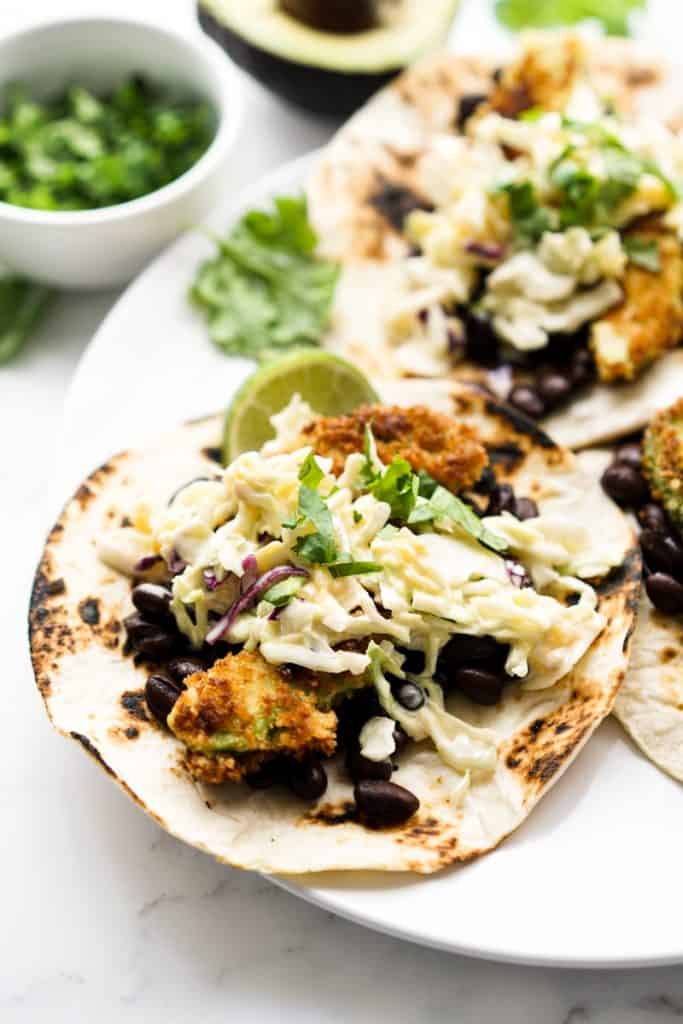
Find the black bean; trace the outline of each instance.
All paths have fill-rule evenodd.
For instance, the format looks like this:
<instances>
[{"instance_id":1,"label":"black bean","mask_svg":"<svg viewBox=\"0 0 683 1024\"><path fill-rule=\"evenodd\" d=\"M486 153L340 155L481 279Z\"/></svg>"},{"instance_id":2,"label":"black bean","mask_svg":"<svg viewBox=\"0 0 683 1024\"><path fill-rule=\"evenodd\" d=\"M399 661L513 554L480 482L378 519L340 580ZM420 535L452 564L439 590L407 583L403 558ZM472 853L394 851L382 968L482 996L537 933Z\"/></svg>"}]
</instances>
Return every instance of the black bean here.
<instances>
[{"instance_id":1,"label":"black bean","mask_svg":"<svg viewBox=\"0 0 683 1024\"><path fill-rule=\"evenodd\" d=\"M401 648L401 652L404 656L403 668L405 672L414 675L419 675L424 671L425 663L425 657L422 651L406 649Z\"/></svg>"},{"instance_id":2,"label":"black bean","mask_svg":"<svg viewBox=\"0 0 683 1024\"><path fill-rule=\"evenodd\" d=\"M538 507L536 503L533 499L526 497L516 498L514 515L520 520L524 521L530 519L538 517L539 513Z\"/></svg>"},{"instance_id":3,"label":"black bean","mask_svg":"<svg viewBox=\"0 0 683 1024\"><path fill-rule=\"evenodd\" d=\"M490 318L478 314L467 308L462 308L461 317L465 330L465 349L467 358L480 365L492 368L500 364L500 344Z\"/></svg>"},{"instance_id":4,"label":"black bean","mask_svg":"<svg viewBox=\"0 0 683 1024\"><path fill-rule=\"evenodd\" d=\"M646 529L641 532L640 541L646 563L649 569L654 573L665 573L683 582L683 545L673 536Z\"/></svg>"},{"instance_id":5,"label":"black bean","mask_svg":"<svg viewBox=\"0 0 683 1024\"><path fill-rule=\"evenodd\" d=\"M516 505L516 501L514 491L511 485L506 483L502 483L497 485L491 493L485 513L488 516L495 516L500 515L503 511L508 511L514 514Z\"/></svg>"},{"instance_id":6,"label":"black bean","mask_svg":"<svg viewBox=\"0 0 683 1024\"><path fill-rule=\"evenodd\" d=\"M622 463L630 466L639 471L641 468L641 445L637 442L631 442L619 446L615 452L614 461L618 463Z\"/></svg>"},{"instance_id":7,"label":"black bean","mask_svg":"<svg viewBox=\"0 0 683 1024\"><path fill-rule=\"evenodd\" d=\"M487 94L481 93L464 94L460 100L456 122L457 129L462 132L468 119L473 115L480 105L487 100Z\"/></svg>"},{"instance_id":8,"label":"black bean","mask_svg":"<svg viewBox=\"0 0 683 1024\"><path fill-rule=\"evenodd\" d=\"M501 674L479 667L461 667L456 670L453 681L454 688L462 692L475 703L483 705L494 705L499 701L505 680Z\"/></svg>"},{"instance_id":9,"label":"black bean","mask_svg":"<svg viewBox=\"0 0 683 1024\"><path fill-rule=\"evenodd\" d=\"M548 370L538 375L535 384L536 389L546 410L560 405L569 397L573 389L573 383L570 377L557 371Z\"/></svg>"},{"instance_id":10,"label":"black bean","mask_svg":"<svg viewBox=\"0 0 683 1024\"><path fill-rule=\"evenodd\" d=\"M569 372L573 385L578 388L587 384L592 381L595 375L595 365L592 355L588 349L580 347L572 355L569 365Z\"/></svg>"},{"instance_id":11,"label":"black bean","mask_svg":"<svg viewBox=\"0 0 683 1024\"><path fill-rule=\"evenodd\" d=\"M416 711L424 705L425 701L425 694L421 687L414 683L407 680L400 680L392 687L392 691L395 698L403 707L410 711Z\"/></svg>"},{"instance_id":12,"label":"black bean","mask_svg":"<svg viewBox=\"0 0 683 1024\"><path fill-rule=\"evenodd\" d=\"M205 666L200 659L189 656L180 656L171 660L168 664L168 669L172 677L178 681L181 682L188 676L205 670Z\"/></svg>"},{"instance_id":13,"label":"black bean","mask_svg":"<svg viewBox=\"0 0 683 1024\"><path fill-rule=\"evenodd\" d=\"M485 636L472 636L465 634L454 634L445 645L439 656L439 663L453 671L456 667L472 663L493 663L502 665L506 660L508 649L506 645L499 644L493 637Z\"/></svg>"},{"instance_id":14,"label":"black bean","mask_svg":"<svg viewBox=\"0 0 683 1024\"><path fill-rule=\"evenodd\" d=\"M250 788L258 790L262 790L270 788L275 785L282 782L284 777L284 767L282 759L277 757L264 763L260 768L255 771L245 775L245 781Z\"/></svg>"},{"instance_id":15,"label":"black bean","mask_svg":"<svg viewBox=\"0 0 683 1024\"><path fill-rule=\"evenodd\" d=\"M153 660L161 660L168 657L172 654L179 638L156 623L148 621L137 613L125 618L124 623L131 645L137 652Z\"/></svg>"},{"instance_id":16,"label":"black bean","mask_svg":"<svg viewBox=\"0 0 683 1024\"><path fill-rule=\"evenodd\" d=\"M132 600L135 607L146 619L158 622L167 622L170 616L170 607L172 596L170 589L158 584L146 582L136 585L132 592Z\"/></svg>"},{"instance_id":17,"label":"black bean","mask_svg":"<svg viewBox=\"0 0 683 1024\"><path fill-rule=\"evenodd\" d=\"M652 604L659 610L669 614L683 614L683 585L671 576L660 572L650 574L646 579L645 587Z\"/></svg>"},{"instance_id":18,"label":"black bean","mask_svg":"<svg viewBox=\"0 0 683 1024\"><path fill-rule=\"evenodd\" d=\"M349 750L347 758L347 771L353 781L357 782L368 779L381 780L389 780L393 769L391 760L387 758L381 761L374 761L364 757L357 746Z\"/></svg>"},{"instance_id":19,"label":"black bean","mask_svg":"<svg viewBox=\"0 0 683 1024\"><path fill-rule=\"evenodd\" d=\"M167 719L184 687L165 676L156 673L148 678L145 688L145 697L148 708L161 724L166 725Z\"/></svg>"},{"instance_id":20,"label":"black bean","mask_svg":"<svg viewBox=\"0 0 683 1024\"><path fill-rule=\"evenodd\" d=\"M363 726L371 717L384 714L381 708L374 688L369 688L361 691L354 696L343 699L335 708L338 719L337 740L339 748L346 748L357 741L359 733Z\"/></svg>"},{"instance_id":21,"label":"black bean","mask_svg":"<svg viewBox=\"0 0 683 1024\"><path fill-rule=\"evenodd\" d=\"M395 725L393 736L395 744L395 748L394 757L400 756L410 742L410 738L398 722Z\"/></svg>"},{"instance_id":22,"label":"black bean","mask_svg":"<svg viewBox=\"0 0 683 1024\"><path fill-rule=\"evenodd\" d=\"M496 485L496 479L495 474L490 466L486 466L482 472L481 476L473 488L474 491L481 494L488 495L493 491Z\"/></svg>"},{"instance_id":23,"label":"black bean","mask_svg":"<svg viewBox=\"0 0 683 1024\"><path fill-rule=\"evenodd\" d=\"M645 529L660 533L669 534L674 534L674 529L666 513L662 507L653 502L649 502L637 511L637 518L641 526Z\"/></svg>"},{"instance_id":24,"label":"black bean","mask_svg":"<svg viewBox=\"0 0 683 1024\"><path fill-rule=\"evenodd\" d=\"M529 385L517 385L511 391L508 398L508 402L524 414L533 419L538 419L545 413L545 405L539 393L534 388Z\"/></svg>"},{"instance_id":25,"label":"black bean","mask_svg":"<svg viewBox=\"0 0 683 1024\"><path fill-rule=\"evenodd\" d=\"M649 492L647 484L641 473L630 465L623 463L612 463L604 472L601 479L603 489L607 495L620 505L633 507L637 508L648 500Z\"/></svg>"},{"instance_id":26,"label":"black bean","mask_svg":"<svg viewBox=\"0 0 683 1024\"><path fill-rule=\"evenodd\" d=\"M328 783L326 772L319 760L311 755L300 761L293 761L288 770L288 783L291 790L296 796L305 801L314 801L318 799L325 793Z\"/></svg>"},{"instance_id":27,"label":"black bean","mask_svg":"<svg viewBox=\"0 0 683 1024\"><path fill-rule=\"evenodd\" d=\"M389 781L365 780L355 784L354 793L357 807L363 821L371 828L386 828L402 824L415 814L419 807L419 799L412 793L403 787Z\"/></svg>"}]
</instances>

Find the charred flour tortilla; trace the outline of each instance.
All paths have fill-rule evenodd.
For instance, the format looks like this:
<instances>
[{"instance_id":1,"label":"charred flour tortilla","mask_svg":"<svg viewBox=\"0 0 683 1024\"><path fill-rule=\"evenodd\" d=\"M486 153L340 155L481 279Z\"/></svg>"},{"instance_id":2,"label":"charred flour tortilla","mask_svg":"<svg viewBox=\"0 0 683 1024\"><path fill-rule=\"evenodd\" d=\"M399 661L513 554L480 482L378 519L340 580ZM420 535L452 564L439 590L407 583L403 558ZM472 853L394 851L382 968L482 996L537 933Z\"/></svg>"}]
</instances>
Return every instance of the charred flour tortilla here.
<instances>
[{"instance_id":1,"label":"charred flour tortilla","mask_svg":"<svg viewBox=\"0 0 683 1024\"><path fill-rule=\"evenodd\" d=\"M521 111L539 104L555 107L567 98L561 65L555 76L531 68L528 84L502 86L495 83L494 73L503 61L441 53L415 66L376 96L342 128L321 158L308 186L309 209L325 255L343 262L329 346L350 356L382 385L395 357L385 339L384 320L387 298L398 288L399 262L409 253L409 242L400 232L405 216L415 209L430 209L430 201L421 185L421 162L439 137L453 136L462 117L477 98L505 113L516 96ZM542 420L544 429L565 446L581 448L618 438L642 427L654 411L674 400L683 390L683 352L666 350L680 334L680 294L671 295L668 311L659 299L653 311L645 288L633 296L625 324L652 323L652 316L660 315L659 334L666 340L660 350L653 326L651 359L658 355L653 365L639 372L632 383L588 385L574 399ZM651 115L679 130L681 123L680 88L673 71L626 40L600 39L591 46L588 67L591 81L620 113ZM423 371L416 366L405 376L399 367L390 383L392 400L411 387L410 376L430 378L435 390L443 373L426 364ZM455 365L453 376L491 386L490 374L466 360ZM572 69L572 47L564 55L567 76ZM605 318L621 325L620 306ZM646 337L633 340L633 346L648 342ZM521 373L514 380L526 382Z\"/></svg>"},{"instance_id":2,"label":"charred flour tortilla","mask_svg":"<svg viewBox=\"0 0 683 1024\"><path fill-rule=\"evenodd\" d=\"M647 757L676 780L683 781L683 618L656 610L642 587L631 645L631 655L627 673L614 705L614 715ZM601 450L579 455L579 463L596 479L611 461L611 453Z\"/></svg>"},{"instance_id":3,"label":"charred flour tortilla","mask_svg":"<svg viewBox=\"0 0 683 1024\"><path fill-rule=\"evenodd\" d=\"M151 502L163 502L182 482L213 470L207 451L221 433L219 417L186 425L147 450L118 454L83 482L49 535L34 585L30 615L31 650L37 683L55 728L79 742L145 810L172 834L232 865L269 872L305 872L338 869L431 872L489 851L524 820L541 796L555 783L611 708L625 672L641 565L627 521L568 454L525 420L474 397L461 397L458 411L464 419L479 426L500 479L511 481L519 494L534 496L542 511L556 509L612 537L624 553L623 565L595 587L608 625L570 674L548 690L525 692L516 684L508 686L496 707L477 707L462 697L449 702L449 708L469 722L494 729L499 745L496 773L473 783L461 801L455 790L460 783L426 742L410 746L400 758L400 782L419 797L420 809L406 825L374 832L353 820L352 790L337 759L326 763L330 786L320 802L309 807L281 791L255 792L242 785L207 787L192 781L183 763L182 745L150 718L144 699L146 672L125 654L121 621L130 611L130 581L99 562L93 539L109 526L120 524L122 513L142 494ZM562 498L552 491L557 480L562 480Z\"/></svg>"}]
</instances>

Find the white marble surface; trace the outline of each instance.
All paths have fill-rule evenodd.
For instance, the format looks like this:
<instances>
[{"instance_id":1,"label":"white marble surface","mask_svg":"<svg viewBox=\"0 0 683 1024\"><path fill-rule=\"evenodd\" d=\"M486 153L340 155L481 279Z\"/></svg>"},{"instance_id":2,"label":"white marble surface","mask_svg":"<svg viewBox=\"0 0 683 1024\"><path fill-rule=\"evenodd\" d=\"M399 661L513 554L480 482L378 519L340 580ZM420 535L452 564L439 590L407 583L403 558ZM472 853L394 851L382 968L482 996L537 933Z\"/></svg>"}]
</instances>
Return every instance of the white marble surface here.
<instances>
[{"instance_id":1,"label":"white marble surface","mask_svg":"<svg viewBox=\"0 0 683 1024\"><path fill-rule=\"evenodd\" d=\"M165 835L86 761L80 751L51 732L33 687L25 643L25 612L30 577L51 510L45 498L65 391L79 356L117 294L60 297L44 326L13 365L0 370L0 477L3 585L0 589L2 720L0 787L2 922L0 945L0 1018L3 1022L160 1021L169 1022L238 1020L244 1024L291 1022L385 1022L547 1024L672 1024L683 1017L683 971L678 968L632 972L565 972L484 964L422 949L366 931L306 905L258 877L226 869ZM324 141L331 127L287 109L250 84L248 130L227 188L237 189L267 169ZM0 32L47 14L107 8L141 10L160 19L191 17L186 0L158 0L76 3L65 0L0 0ZM676 50L681 37L680 0L653 0L644 32ZM483 0L465 0L458 32L473 47L490 30ZM543 929L563 927L556 900L546 893L529 893L529 912ZM633 885L647 885L648 864ZM586 928L600 907L586 907Z\"/></svg>"}]
</instances>

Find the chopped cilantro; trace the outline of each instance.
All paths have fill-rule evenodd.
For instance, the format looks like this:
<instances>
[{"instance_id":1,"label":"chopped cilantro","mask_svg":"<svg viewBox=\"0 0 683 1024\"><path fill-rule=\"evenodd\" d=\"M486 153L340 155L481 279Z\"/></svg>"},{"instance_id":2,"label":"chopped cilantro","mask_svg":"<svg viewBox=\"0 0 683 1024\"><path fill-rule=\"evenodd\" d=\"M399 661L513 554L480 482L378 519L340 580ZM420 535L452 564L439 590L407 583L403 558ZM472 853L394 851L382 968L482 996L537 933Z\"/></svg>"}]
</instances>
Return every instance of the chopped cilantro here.
<instances>
[{"instance_id":1,"label":"chopped cilantro","mask_svg":"<svg viewBox=\"0 0 683 1024\"><path fill-rule=\"evenodd\" d=\"M552 222L550 212L541 206L534 187L530 181L518 183L509 183L500 187L499 191L507 195L509 204L510 216L517 234L521 239L536 243L546 231L552 230Z\"/></svg>"},{"instance_id":2,"label":"chopped cilantro","mask_svg":"<svg viewBox=\"0 0 683 1024\"><path fill-rule=\"evenodd\" d=\"M419 482L410 465L407 461L397 456L369 486L368 491L379 501L386 502L391 507L391 518L403 521L407 521L416 503Z\"/></svg>"},{"instance_id":3,"label":"chopped cilantro","mask_svg":"<svg viewBox=\"0 0 683 1024\"><path fill-rule=\"evenodd\" d=\"M353 521L357 524L363 521L363 518L362 514L357 511L359 510L354 509L353 512Z\"/></svg>"},{"instance_id":4,"label":"chopped cilantro","mask_svg":"<svg viewBox=\"0 0 683 1024\"><path fill-rule=\"evenodd\" d=\"M477 514L464 502L441 485L436 484L429 498L419 498L416 506L408 521L409 526L443 519L454 522L481 543L497 552L501 552L507 549L506 541L485 527Z\"/></svg>"},{"instance_id":5,"label":"chopped cilantro","mask_svg":"<svg viewBox=\"0 0 683 1024\"><path fill-rule=\"evenodd\" d=\"M311 451L306 457L299 471L298 478L301 482L311 489L316 490L323 478L324 474L317 462L314 454Z\"/></svg>"},{"instance_id":6,"label":"chopped cilantro","mask_svg":"<svg viewBox=\"0 0 683 1024\"><path fill-rule=\"evenodd\" d=\"M633 11L645 9L646 0L544 0L543 4L535 0L497 0L495 9L498 19L508 28L518 30L527 27L550 27L562 25L572 25L587 19L600 21L606 32L612 35L629 35L629 20Z\"/></svg>"},{"instance_id":7,"label":"chopped cilantro","mask_svg":"<svg viewBox=\"0 0 683 1024\"><path fill-rule=\"evenodd\" d=\"M623 239L623 247L630 262L639 267L653 273L661 271L661 264L659 247L656 240L637 236L632 236Z\"/></svg>"},{"instance_id":8,"label":"chopped cilantro","mask_svg":"<svg viewBox=\"0 0 683 1024\"><path fill-rule=\"evenodd\" d=\"M307 523L314 527L314 532L298 538L295 548L298 555L303 559L313 564L323 564L335 561L337 557L337 553L332 516L324 499L314 490L302 483L299 492L298 507L299 523Z\"/></svg>"},{"instance_id":9,"label":"chopped cilantro","mask_svg":"<svg viewBox=\"0 0 683 1024\"><path fill-rule=\"evenodd\" d=\"M144 196L175 180L198 161L210 144L216 130L216 116L206 102L158 89L137 74L125 80L105 95L98 97L76 84L45 101L34 100L24 85L15 84L4 90L0 126L0 200L14 205L50 211L85 210L111 206Z\"/></svg>"},{"instance_id":10,"label":"chopped cilantro","mask_svg":"<svg viewBox=\"0 0 683 1024\"><path fill-rule=\"evenodd\" d=\"M277 607L284 607L295 597L306 582L306 579L300 576L293 576L276 583L263 594L263 599Z\"/></svg>"},{"instance_id":11,"label":"chopped cilantro","mask_svg":"<svg viewBox=\"0 0 683 1024\"><path fill-rule=\"evenodd\" d=\"M318 345L329 316L339 271L337 264L317 259L314 252L317 239L308 219L306 199L295 197L275 198L273 212L254 210L246 214L218 246L218 254L200 266L191 290L191 298L206 313L212 340L227 352L255 359L270 357L292 347Z\"/></svg>"}]
</instances>

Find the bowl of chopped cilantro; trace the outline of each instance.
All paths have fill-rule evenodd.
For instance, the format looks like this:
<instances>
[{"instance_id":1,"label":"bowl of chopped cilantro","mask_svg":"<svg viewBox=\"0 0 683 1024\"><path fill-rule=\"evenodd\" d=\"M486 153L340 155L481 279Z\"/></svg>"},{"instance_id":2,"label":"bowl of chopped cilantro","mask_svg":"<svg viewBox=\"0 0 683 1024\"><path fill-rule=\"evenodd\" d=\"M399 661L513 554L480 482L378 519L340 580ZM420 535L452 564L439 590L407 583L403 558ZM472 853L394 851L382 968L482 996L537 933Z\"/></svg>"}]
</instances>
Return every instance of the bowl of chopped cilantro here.
<instances>
[{"instance_id":1,"label":"bowl of chopped cilantro","mask_svg":"<svg viewBox=\"0 0 683 1024\"><path fill-rule=\"evenodd\" d=\"M121 284L133 277L164 246L183 230L196 225L224 191L230 156L238 135L242 109L241 77L220 49L190 24L185 34L131 18L95 17L51 21L0 40L0 263L34 280L60 288L102 288Z\"/></svg>"}]
</instances>

